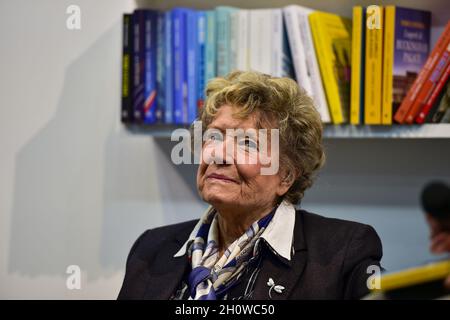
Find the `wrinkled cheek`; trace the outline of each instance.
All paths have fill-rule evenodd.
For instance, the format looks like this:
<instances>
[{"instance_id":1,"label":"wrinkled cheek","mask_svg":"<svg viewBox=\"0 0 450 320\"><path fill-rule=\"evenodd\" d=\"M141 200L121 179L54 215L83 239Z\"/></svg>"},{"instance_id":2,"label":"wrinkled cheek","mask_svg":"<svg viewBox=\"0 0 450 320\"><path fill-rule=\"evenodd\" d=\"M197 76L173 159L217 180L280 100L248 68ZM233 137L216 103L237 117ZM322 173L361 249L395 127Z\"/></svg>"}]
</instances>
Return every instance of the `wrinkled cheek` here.
<instances>
[{"instance_id":1,"label":"wrinkled cheek","mask_svg":"<svg viewBox=\"0 0 450 320\"><path fill-rule=\"evenodd\" d=\"M246 163L237 164L236 166L237 170L239 173L243 180L243 184L246 186L252 186L254 182L255 179L260 175L261 169L261 164L259 163L254 164L250 163Z\"/></svg>"},{"instance_id":2,"label":"wrinkled cheek","mask_svg":"<svg viewBox=\"0 0 450 320\"><path fill-rule=\"evenodd\" d=\"M259 163L259 159L258 154L256 151L248 152L244 150L239 148L236 153L236 162L237 164L250 165L255 165Z\"/></svg>"},{"instance_id":3,"label":"wrinkled cheek","mask_svg":"<svg viewBox=\"0 0 450 320\"><path fill-rule=\"evenodd\" d=\"M200 163L199 167L198 168L196 180L197 184L197 189L198 191L202 191L205 182L204 181L205 173L208 166L204 163Z\"/></svg>"},{"instance_id":4,"label":"wrinkled cheek","mask_svg":"<svg viewBox=\"0 0 450 320\"><path fill-rule=\"evenodd\" d=\"M202 165L206 165L211 163L213 162L213 158L214 146L212 145L204 145L202 149L201 156L201 163Z\"/></svg>"}]
</instances>

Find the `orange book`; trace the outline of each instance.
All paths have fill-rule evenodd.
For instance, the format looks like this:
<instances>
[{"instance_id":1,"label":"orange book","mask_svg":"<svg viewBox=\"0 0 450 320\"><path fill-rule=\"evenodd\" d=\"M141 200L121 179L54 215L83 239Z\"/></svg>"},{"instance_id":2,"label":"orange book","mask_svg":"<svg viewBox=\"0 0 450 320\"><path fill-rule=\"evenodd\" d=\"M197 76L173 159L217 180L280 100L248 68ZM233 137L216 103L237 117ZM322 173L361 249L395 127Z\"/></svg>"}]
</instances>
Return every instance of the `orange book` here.
<instances>
[{"instance_id":1,"label":"orange book","mask_svg":"<svg viewBox=\"0 0 450 320\"><path fill-rule=\"evenodd\" d=\"M437 62L433 68L429 76L422 86L418 94L416 99L409 110L405 119L405 123L412 124L415 118L429 99L434 89L445 72L447 66L450 60L450 43L447 48L439 58Z\"/></svg>"},{"instance_id":2,"label":"orange book","mask_svg":"<svg viewBox=\"0 0 450 320\"><path fill-rule=\"evenodd\" d=\"M432 71L434 66L437 62L442 53L444 52L447 47L450 40L450 21L449 21L428 58L423 68L419 74L405 97L402 102L394 117L394 120L399 123L404 123L406 119L407 115L409 111L416 99L421 88L430 75Z\"/></svg>"}]
</instances>

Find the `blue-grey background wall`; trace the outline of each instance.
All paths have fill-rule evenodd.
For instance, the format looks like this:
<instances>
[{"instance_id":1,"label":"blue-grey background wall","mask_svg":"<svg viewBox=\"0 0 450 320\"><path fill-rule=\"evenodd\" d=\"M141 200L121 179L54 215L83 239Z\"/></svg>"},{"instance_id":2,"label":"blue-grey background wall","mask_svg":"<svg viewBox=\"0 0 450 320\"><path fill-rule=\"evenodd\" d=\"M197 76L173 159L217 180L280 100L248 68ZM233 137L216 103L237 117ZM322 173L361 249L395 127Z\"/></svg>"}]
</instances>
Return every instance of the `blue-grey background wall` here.
<instances>
[{"instance_id":1,"label":"blue-grey background wall","mask_svg":"<svg viewBox=\"0 0 450 320\"><path fill-rule=\"evenodd\" d=\"M121 47L121 13L132 11L137 4L133 1L0 0L0 172L0 298L115 298L122 282L126 256L133 241L146 229L196 218L201 214L206 205L198 199L195 189L195 166L174 166L170 160L171 143L168 138L155 138L149 135L129 133L119 122ZM424 183L434 178L450 179L450 139L331 139L325 140L328 160L314 187L307 193L302 206L316 213L372 224L382 238L384 249L383 265L388 269L394 270L432 258L428 253L428 232L419 206L418 195ZM71 4L79 4L82 14L82 30L72 32L66 28L66 8ZM80 266L82 273L82 290L67 290L66 285L66 267L74 264ZM345 1L329 10L337 12L360 1ZM445 1L427 1L432 8L441 8ZM286 1L275 4L300 3L315 5L311 1ZM147 1L151 5L162 5L160 1ZM257 5L267 7L272 2L266 1ZM322 7L325 1L316 1Z\"/></svg>"}]
</instances>

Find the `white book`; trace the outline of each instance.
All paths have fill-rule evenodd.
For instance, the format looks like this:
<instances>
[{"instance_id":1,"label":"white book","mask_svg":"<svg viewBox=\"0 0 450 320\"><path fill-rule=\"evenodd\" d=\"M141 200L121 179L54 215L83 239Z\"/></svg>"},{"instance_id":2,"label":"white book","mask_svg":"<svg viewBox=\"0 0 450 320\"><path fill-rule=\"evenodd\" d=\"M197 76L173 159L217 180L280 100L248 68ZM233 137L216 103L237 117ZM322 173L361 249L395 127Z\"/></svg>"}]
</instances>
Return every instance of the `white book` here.
<instances>
[{"instance_id":1,"label":"white book","mask_svg":"<svg viewBox=\"0 0 450 320\"><path fill-rule=\"evenodd\" d=\"M315 10L296 5L291 5L283 8L283 13L285 18L289 41L292 54L297 82L302 86L313 99L317 109L321 116L322 123L330 123L331 119L323 85L312 36L308 17Z\"/></svg>"},{"instance_id":2,"label":"white book","mask_svg":"<svg viewBox=\"0 0 450 320\"><path fill-rule=\"evenodd\" d=\"M237 55L237 61L236 65L237 69L244 71L249 70L249 46L250 48L249 41L249 10L242 9L237 12L237 45L238 50Z\"/></svg>"},{"instance_id":3,"label":"white book","mask_svg":"<svg viewBox=\"0 0 450 320\"><path fill-rule=\"evenodd\" d=\"M311 82L310 76L307 69L305 48L303 42L300 29L299 12L298 7L294 5L283 8L283 12L286 24L287 31L294 67L296 80L301 87L304 88L309 95L312 95Z\"/></svg>"},{"instance_id":4,"label":"white book","mask_svg":"<svg viewBox=\"0 0 450 320\"><path fill-rule=\"evenodd\" d=\"M249 11L250 22L249 25L249 69L257 71L267 74L271 74L272 68L272 45L271 41L272 27L272 13L271 9L253 9Z\"/></svg>"}]
</instances>

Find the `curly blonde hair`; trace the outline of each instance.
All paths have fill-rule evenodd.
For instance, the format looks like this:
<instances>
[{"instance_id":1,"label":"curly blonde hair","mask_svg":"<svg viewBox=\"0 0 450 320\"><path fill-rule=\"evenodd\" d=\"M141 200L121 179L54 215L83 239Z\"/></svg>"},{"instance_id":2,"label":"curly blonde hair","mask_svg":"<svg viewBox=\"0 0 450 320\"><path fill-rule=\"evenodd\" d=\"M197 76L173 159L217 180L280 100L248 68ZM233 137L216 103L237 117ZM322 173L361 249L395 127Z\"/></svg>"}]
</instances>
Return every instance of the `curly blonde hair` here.
<instances>
[{"instance_id":1,"label":"curly blonde hair","mask_svg":"<svg viewBox=\"0 0 450 320\"><path fill-rule=\"evenodd\" d=\"M224 77L214 78L207 83L205 102L199 116L203 127L207 127L211 123L220 107L227 104L239 108L235 116L245 118L255 112L258 116L258 126L262 128L279 128L280 167L288 175L284 178L293 183L283 198L295 205L303 198L305 190L312 186L314 177L317 172L323 165L325 161L325 156L322 141L323 126L319 115L312 100L303 89L299 87L295 81L289 78L279 78L253 71L234 71Z\"/></svg>"}]
</instances>

